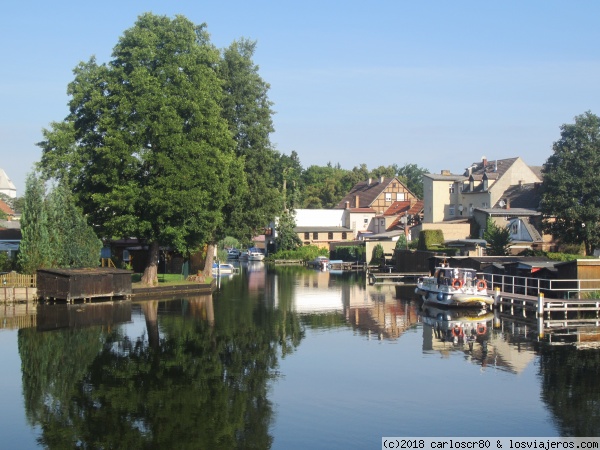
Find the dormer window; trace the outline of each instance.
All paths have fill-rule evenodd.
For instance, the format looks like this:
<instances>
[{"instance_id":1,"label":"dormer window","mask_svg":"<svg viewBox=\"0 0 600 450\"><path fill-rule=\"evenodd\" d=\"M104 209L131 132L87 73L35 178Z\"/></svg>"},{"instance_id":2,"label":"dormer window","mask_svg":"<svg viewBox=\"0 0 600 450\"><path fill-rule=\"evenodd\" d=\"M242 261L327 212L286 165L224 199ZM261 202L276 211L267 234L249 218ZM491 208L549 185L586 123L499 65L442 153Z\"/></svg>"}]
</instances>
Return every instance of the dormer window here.
<instances>
[{"instance_id":1,"label":"dormer window","mask_svg":"<svg viewBox=\"0 0 600 450\"><path fill-rule=\"evenodd\" d=\"M469 178L469 189L472 193L474 190L474 179L472 174Z\"/></svg>"}]
</instances>

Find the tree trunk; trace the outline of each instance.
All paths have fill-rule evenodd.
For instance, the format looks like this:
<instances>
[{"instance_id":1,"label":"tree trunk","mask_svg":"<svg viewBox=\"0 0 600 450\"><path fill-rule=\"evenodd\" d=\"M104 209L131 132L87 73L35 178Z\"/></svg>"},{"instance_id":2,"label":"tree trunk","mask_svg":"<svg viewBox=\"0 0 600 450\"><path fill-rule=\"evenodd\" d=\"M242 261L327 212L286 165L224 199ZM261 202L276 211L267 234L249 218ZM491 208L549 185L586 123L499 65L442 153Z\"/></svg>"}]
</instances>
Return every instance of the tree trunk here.
<instances>
[{"instance_id":1,"label":"tree trunk","mask_svg":"<svg viewBox=\"0 0 600 450\"><path fill-rule=\"evenodd\" d=\"M148 261L141 279L142 283L149 286L156 286L158 283L157 270L158 272L159 250L159 245L157 241L150 243L149 256Z\"/></svg>"},{"instance_id":2,"label":"tree trunk","mask_svg":"<svg viewBox=\"0 0 600 450\"><path fill-rule=\"evenodd\" d=\"M159 348L159 344L160 340L159 335L159 331L157 318L158 302L157 300L151 300L145 301L142 305L142 309L144 313L148 336L149 346L155 350Z\"/></svg>"},{"instance_id":3,"label":"tree trunk","mask_svg":"<svg viewBox=\"0 0 600 450\"><path fill-rule=\"evenodd\" d=\"M212 275L212 267L214 259L215 247L216 245L213 243L209 243L207 246L207 252L205 261L205 265L203 271L203 275L206 277L211 277Z\"/></svg>"}]
</instances>

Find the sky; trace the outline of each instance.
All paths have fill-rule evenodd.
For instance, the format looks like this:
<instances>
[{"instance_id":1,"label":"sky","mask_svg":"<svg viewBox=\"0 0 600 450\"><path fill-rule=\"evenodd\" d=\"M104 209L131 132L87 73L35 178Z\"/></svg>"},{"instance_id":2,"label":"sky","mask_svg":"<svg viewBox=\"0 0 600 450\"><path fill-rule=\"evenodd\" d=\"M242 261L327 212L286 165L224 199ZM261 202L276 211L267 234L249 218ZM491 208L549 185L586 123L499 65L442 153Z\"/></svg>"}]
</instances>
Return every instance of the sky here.
<instances>
[{"instance_id":1,"label":"sky","mask_svg":"<svg viewBox=\"0 0 600 450\"><path fill-rule=\"evenodd\" d=\"M594 0L562 1L544 0L488 2L477 1L329 0L293 2L172 0L34 1L5 2L2 8L0 83L0 166L16 186L18 197L24 195L25 179L42 155L38 143L44 128L68 115L67 84L73 80L73 67L95 55L99 63L109 62L118 38L145 12L168 16L183 15L196 24L206 23L213 44L221 49L244 37L258 42L254 60L264 81L270 84L269 97L274 104L272 143L281 154L298 153L302 166L338 164L347 170L365 163L370 170L379 166L414 164L435 174L444 169L461 174L472 162L521 156L528 165L541 166L552 153L552 144L560 138L560 125L574 122L574 117L588 111L600 115L600 3Z\"/></svg>"}]
</instances>

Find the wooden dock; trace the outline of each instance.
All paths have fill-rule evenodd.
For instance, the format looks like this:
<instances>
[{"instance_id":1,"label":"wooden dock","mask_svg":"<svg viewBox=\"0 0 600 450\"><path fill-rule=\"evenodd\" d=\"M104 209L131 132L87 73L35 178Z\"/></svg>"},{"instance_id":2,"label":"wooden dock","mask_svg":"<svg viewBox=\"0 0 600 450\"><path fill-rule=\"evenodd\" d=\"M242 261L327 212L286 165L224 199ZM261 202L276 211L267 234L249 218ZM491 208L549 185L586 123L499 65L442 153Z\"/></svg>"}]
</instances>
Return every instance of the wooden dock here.
<instances>
[{"instance_id":1,"label":"wooden dock","mask_svg":"<svg viewBox=\"0 0 600 450\"><path fill-rule=\"evenodd\" d=\"M373 272L368 272L368 283L372 285L377 284L416 284L418 279L418 278L429 275L421 272L397 273L387 273L381 272L377 273Z\"/></svg>"}]
</instances>

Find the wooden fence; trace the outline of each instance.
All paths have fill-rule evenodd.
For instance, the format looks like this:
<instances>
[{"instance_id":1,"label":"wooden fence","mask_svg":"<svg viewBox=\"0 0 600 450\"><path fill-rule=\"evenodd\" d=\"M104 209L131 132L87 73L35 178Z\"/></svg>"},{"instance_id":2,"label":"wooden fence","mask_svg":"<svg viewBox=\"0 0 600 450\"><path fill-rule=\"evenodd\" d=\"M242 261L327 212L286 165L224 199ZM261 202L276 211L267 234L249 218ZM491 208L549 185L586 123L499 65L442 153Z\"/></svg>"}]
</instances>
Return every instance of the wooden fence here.
<instances>
[{"instance_id":1,"label":"wooden fence","mask_svg":"<svg viewBox=\"0 0 600 450\"><path fill-rule=\"evenodd\" d=\"M29 275L21 274L13 272L6 273L0 274L0 287L36 287L36 275Z\"/></svg>"}]
</instances>

